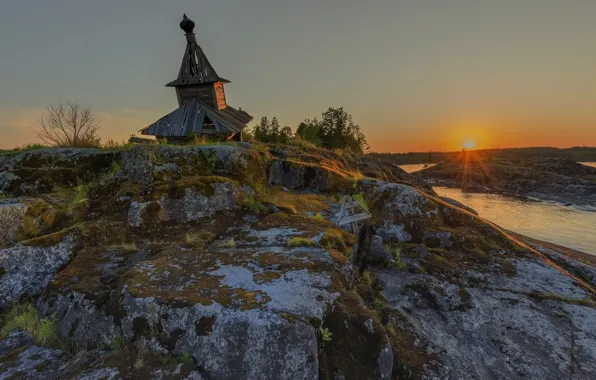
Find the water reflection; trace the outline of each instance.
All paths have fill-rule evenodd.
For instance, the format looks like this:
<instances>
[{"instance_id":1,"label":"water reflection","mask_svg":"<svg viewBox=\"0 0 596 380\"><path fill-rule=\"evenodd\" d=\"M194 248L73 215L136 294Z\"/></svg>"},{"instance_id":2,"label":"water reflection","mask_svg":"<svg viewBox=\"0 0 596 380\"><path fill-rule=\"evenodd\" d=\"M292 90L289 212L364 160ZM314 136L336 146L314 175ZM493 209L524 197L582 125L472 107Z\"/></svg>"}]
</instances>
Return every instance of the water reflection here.
<instances>
[{"instance_id":1,"label":"water reflection","mask_svg":"<svg viewBox=\"0 0 596 380\"><path fill-rule=\"evenodd\" d=\"M596 212L587 211L576 208L545 202L525 202L512 198L491 194L479 194L463 193L458 189L435 187L437 194L457 200L477 211L480 216L493 222L504 228L538 239L561 245L591 254L596 255Z\"/></svg>"}]
</instances>

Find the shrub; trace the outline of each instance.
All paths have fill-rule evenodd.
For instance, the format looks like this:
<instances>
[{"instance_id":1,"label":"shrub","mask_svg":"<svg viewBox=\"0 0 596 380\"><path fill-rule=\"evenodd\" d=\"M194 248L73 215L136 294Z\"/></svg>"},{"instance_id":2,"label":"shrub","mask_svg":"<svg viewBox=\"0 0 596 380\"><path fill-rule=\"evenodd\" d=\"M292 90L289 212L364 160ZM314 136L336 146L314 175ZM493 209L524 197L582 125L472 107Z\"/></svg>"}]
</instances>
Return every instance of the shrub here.
<instances>
[{"instance_id":1,"label":"shrub","mask_svg":"<svg viewBox=\"0 0 596 380\"><path fill-rule=\"evenodd\" d=\"M294 247L311 246L315 246L316 244L313 240L305 238L299 237L293 237L288 240L287 245L289 247Z\"/></svg>"}]
</instances>

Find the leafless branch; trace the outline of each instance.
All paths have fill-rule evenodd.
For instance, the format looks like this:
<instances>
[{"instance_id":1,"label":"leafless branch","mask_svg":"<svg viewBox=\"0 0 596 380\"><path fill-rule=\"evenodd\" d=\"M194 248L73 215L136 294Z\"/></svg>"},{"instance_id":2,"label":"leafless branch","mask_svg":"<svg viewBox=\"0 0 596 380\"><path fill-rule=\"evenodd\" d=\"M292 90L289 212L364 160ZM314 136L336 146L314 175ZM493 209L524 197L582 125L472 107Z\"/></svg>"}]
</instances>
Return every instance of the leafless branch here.
<instances>
[{"instance_id":1,"label":"leafless branch","mask_svg":"<svg viewBox=\"0 0 596 380\"><path fill-rule=\"evenodd\" d=\"M90 107L81 105L75 102L70 102L65 106L60 103L54 106L48 107L47 112L41 119L40 127L34 131L40 139L45 143L54 146L67 147L94 147L99 145L100 139L97 133L100 127Z\"/></svg>"}]
</instances>

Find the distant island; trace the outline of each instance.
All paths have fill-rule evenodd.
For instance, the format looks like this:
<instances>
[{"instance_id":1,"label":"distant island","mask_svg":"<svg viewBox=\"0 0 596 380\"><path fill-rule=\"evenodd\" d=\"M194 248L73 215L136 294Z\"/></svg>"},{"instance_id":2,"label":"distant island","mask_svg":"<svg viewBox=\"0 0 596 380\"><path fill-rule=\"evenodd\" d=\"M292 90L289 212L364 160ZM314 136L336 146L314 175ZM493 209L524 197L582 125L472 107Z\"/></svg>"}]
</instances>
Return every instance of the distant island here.
<instances>
[{"instance_id":1,"label":"distant island","mask_svg":"<svg viewBox=\"0 0 596 380\"><path fill-rule=\"evenodd\" d=\"M541 157L550 158L562 158L572 160L578 162L589 162L596 161L596 147L576 147L566 148L544 147L530 147L526 148L513 148L478 150L473 151L484 158L498 158L511 160L516 159ZM371 156L399 165L416 164L437 163L453 159L461 152L457 151L449 152L436 152L431 152L386 153L370 153Z\"/></svg>"},{"instance_id":2,"label":"distant island","mask_svg":"<svg viewBox=\"0 0 596 380\"><path fill-rule=\"evenodd\" d=\"M512 196L558 202L567 205L596 206L596 168L580 164L573 160L561 158L537 157L528 157L512 159L496 158L480 154L475 151L468 151L457 154L452 158L412 174L426 181L434 186L443 186L461 189L466 192L483 193L495 193Z\"/></svg>"}]
</instances>

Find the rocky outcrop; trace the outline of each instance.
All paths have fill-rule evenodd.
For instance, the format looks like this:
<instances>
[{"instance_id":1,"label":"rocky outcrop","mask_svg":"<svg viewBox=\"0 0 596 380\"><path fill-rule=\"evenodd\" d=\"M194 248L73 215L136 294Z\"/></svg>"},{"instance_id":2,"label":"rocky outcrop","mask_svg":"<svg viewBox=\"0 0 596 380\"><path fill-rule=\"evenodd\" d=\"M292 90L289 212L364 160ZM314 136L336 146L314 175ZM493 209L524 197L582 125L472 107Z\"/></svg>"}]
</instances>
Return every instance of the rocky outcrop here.
<instances>
[{"instance_id":1,"label":"rocky outcrop","mask_svg":"<svg viewBox=\"0 0 596 380\"><path fill-rule=\"evenodd\" d=\"M488 227L480 228L472 215L461 214L454 220L452 209L450 218L445 218L443 205L416 193L412 188L408 193L403 188L374 181L363 181L362 186L368 205L383 216L377 228L386 243L393 243L401 253L402 268L371 267L378 288L387 305L382 308L387 321L385 328L396 332L393 343L400 342L401 347L394 349L396 357L395 369L402 376L420 378L496 378L503 379L534 378L555 379L566 378L589 379L596 375L595 357L596 329L587 326L596 321L594 294L589 285L578 282L574 274L546 262L539 253L514 248L502 234ZM437 237L437 244L429 244L428 235L416 240L422 222L445 231ZM575 261L567 256L563 261L570 263ZM407 224L405 216L416 222ZM412 347L403 346L408 339ZM445 235L449 228L453 237Z\"/></svg>"},{"instance_id":2,"label":"rocky outcrop","mask_svg":"<svg viewBox=\"0 0 596 380\"><path fill-rule=\"evenodd\" d=\"M74 379L81 380L120 379L139 379L164 380L168 379L185 380L204 380L203 376L190 363L170 363L164 362L164 358L150 352L140 355L131 352L109 353L102 351L81 352L74 356L60 349L42 347L35 345L31 336L25 333L14 333L0 342L0 373L2 377L8 379L12 378L42 380Z\"/></svg>"},{"instance_id":3,"label":"rocky outcrop","mask_svg":"<svg viewBox=\"0 0 596 380\"><path fill-rule=\"evenodd\" d=\"M425 179L433 185L461 188L467 192L497 193L512 196L559 202L565 204L596 207L596 168L589 167L570 160L550 158L538 158L514 161L499 159L484 160L473 152L467 152L452 160L438 164L413 174L416 177Z\"/></svg>"},{"instance_id":4,"label":"rocky outcrop","mask_svg":"<svg viewBox=\"0 0 596 380\"><path fill-rule=\"evenodd\" d=\"M4 214L5 225L13 227L8 248L0 249L0 300L6 322L0 342L0 373L15 377L91 379L112 378L187 379L308 379L557 378L591 379L596 376L596 342L593 267L589 261L578 262L569 255L534 250L477 217L474 211L437 195L397 168L374 159L313 149L244 144L188 147L145 146L126 151L50 150L0 160L1 173L18 173L10 191L41 195L1 203L12 208ZM360 193L372 214L359 237L334 224L343 194ZM11 305L26 299L31 313L15 317L22 306L9 311ZM79 186L71 190L65 186L74 180ZM30 330L32 336L10 330Z\"/></svg>"},{"instance_id":5,"label":"rocky outcrop","mask_svg":"<svg viewBox=\"0 0 596 380\"><path fill-rule=\"evenodd\" d=\"M165 195L161 196L158 200L149 202L138 202L132 199L128 214L128 222L133 227L139 227L145 222L173 221L182 223L185 222L195 221L201 218L213 215L217 212L231 210L238 207L243 194L240 188L232 183L228 182L217 182L210 185L212 196L207 196L202 192L193 187L185 188L183 198L171 198Z\"/></svg>"}]
</instances>

